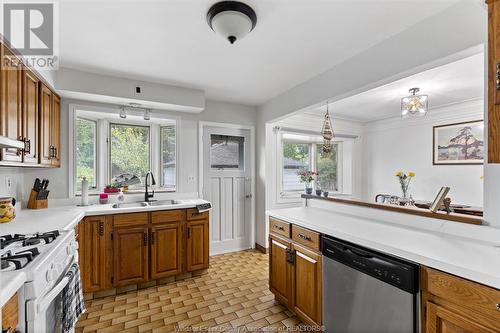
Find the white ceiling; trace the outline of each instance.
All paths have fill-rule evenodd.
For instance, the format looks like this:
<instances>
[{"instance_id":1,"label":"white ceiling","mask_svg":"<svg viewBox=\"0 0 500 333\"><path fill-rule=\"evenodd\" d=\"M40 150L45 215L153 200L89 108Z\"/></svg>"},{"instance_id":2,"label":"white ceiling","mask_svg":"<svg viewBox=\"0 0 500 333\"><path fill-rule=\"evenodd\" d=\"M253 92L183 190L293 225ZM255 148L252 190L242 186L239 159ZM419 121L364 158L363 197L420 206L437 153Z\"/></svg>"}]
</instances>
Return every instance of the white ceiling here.
<instances>
[{"instance_id":1,"label":"white ceiling","mask_svg":"<svg viewBox=\"0 0 500 333\"><path fill-rule=\"evenodd\" d=\"M207 10L217 0L158 0L154 1L92 0L60 0L60 52L61 66L136 79L204 89L208 98L254 105L258 105L283 92L323 72L362 51L455 4L458 0L269 0L243 0L257 10L258 22L255 30L233 46L210 30L205 17Z\"/></svg>"},{"instance_id":2,"label":"white ceiling","mask_svg":"<svg viewBox=\"0 0 500 333\"><path fill-rule=\"evenodd\" d=\"M456 103L484 97L484 82L485 78L484 65L484 54L480 53L475 55L428 70L371 90L329 104L330 113L337 118L365 122L401 116L400 103L403 96L409 95L408 90L414 87L421 88L420 94L427 94L429 98L429 110ZM326 106L304 112L305 114L324 115Z\"/></svg>"}]
</instances>

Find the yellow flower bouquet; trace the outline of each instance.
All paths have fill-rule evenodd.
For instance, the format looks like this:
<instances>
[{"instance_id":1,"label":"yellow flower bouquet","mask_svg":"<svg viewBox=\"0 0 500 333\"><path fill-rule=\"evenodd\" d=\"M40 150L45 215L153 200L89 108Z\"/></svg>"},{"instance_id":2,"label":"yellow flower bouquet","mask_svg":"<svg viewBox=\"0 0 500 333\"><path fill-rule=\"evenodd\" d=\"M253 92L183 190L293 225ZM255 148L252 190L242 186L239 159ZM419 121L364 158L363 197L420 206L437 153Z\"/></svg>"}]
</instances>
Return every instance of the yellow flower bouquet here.
<instances>
[{"instance_id":1,"label":"yellow flower bouquet","mask_svg":"<svg viewBox=\"0 0 500 333\"><path fill-rule=\"evenodd\" d=\"M412 178L416 176L415 172L410 171L407 174L402 171L397 171L395 175L398 179L400 183L403 194L403 199L407 200L408 198L409 200L408 193L408 189Z\"/></svg>"}]
</instances>

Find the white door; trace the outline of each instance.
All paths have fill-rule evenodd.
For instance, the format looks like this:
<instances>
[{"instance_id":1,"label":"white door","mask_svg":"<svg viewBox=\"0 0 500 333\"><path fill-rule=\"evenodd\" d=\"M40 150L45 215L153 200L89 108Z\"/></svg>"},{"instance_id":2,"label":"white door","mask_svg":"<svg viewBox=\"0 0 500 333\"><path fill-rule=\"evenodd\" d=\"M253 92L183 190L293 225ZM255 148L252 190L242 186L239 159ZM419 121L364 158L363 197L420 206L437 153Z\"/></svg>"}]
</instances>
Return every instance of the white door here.
<instances>
[{"instance_id":1,"label":"white door","mask_svg":"<svg viewBox=\"0 0 500 333\"><path fill-rule=\"evenodd\" d=\"M213 204L210 223L210 254L216 254L237 251L251 248L251 177L250 130L208 126L203 126L203 197Z\"/></svg>"}]
</instances>

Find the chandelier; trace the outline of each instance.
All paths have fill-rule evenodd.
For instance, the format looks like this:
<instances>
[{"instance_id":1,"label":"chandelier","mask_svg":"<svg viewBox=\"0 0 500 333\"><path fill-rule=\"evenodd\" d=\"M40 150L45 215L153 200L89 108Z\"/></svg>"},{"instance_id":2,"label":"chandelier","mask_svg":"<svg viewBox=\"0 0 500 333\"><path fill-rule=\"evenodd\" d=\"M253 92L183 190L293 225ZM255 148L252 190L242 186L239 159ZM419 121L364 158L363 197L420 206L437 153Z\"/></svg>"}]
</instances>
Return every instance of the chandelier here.
<instances>
[{"instance_id":1,"label":"chandelier","mask_svg":"<svg viewBox=\"0 0 500 333\"><path fill-rule=\"evenodd\" d=\"M322 152L325 154L329 154L333 151L332 150L333 147L331 142L334 136L334 134L330 116L329 113L329 105L327 101L326 106L326 114L325 114L322 128L321 132L324 142L323 141Z\"/></svg>"},{"instance_id":2,"label":"chandelier","mask_svg":"<svg viewBox=\"0 0 500 333\"><path fill-rule=\"evenodd\" d=\"M403 118L411 116L423 116L427 113L428 109L428 95L416 95L421 90L418 88L410 88L409 91L410 95L402 98L401 101L401 113Z\"/></svg>"}]
</instances>

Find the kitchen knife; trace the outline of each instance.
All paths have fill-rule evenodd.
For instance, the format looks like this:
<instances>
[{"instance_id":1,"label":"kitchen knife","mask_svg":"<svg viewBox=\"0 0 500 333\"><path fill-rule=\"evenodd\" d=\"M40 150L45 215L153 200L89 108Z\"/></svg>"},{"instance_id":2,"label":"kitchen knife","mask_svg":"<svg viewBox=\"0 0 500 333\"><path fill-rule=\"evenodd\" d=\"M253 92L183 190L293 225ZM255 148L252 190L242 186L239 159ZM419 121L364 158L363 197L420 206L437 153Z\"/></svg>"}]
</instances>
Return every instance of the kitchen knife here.
<instances>
[{"instance_id":1,"label":"kitchen knife","mask_svg":"<svg viewBox=\"0 0 500 333\"><path fill-rule=\"evenodd\" d=\"M49 182L48 178L47 180L46 178L45 181L44 190L46 190L48 186Z\"/></svg>"},{"instance_id":2,"label":"kitchen knife","mask_svg":"<svg viewBox=\"0 0 500 333\"><path fill-rule=\"evenodd\" d=\"M36 178L34 184L33 189L35 192L39 192L41 188L41 182L39 178Z\"/></svg>"}]
</instances>

